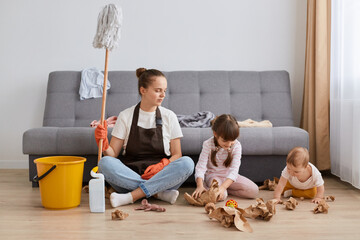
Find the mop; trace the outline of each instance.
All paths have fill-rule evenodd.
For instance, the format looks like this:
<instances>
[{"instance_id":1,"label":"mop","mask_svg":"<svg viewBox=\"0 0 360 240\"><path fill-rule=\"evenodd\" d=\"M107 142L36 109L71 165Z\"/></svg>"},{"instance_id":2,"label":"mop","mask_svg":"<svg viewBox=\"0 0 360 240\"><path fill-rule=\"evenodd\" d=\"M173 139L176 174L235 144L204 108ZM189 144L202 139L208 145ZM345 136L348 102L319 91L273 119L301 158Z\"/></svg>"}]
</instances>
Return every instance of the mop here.
<instances>
[{"instance_id":1,"label":"mop","mask_svg":"<svg viewBox=\"0 0 360 240\"><path fill-rule=\"evenodd\" d=\"M108 68L108 60L109 52L116 48L118 46L120 38L120 31L122 24L122 10L113 4L107 4L102 10L99 14L98 19L97 31L94 38L93 45L96 48L105 48L105 59L104 80L103 87L102 106L100 122L101 125L104 125L105 112L107 91L106 86L107 86ZM98 167L94 167L90 172L91 176L95 178L89 181L89 203L91 212L105 212L104 185L104 177L102 173L98 173ZM99 142L98 157L98 163L102 156L103 142L102 138Z\"/></svg>"},{"instance_id":2,"label":"mop","mask_svg":"<svg viewBox=\"0 0 360 240\"><path fill-rule=\"evenodd\" d=\"M99 14L98 19L97 31L94 38L93 45L96 48L105 48L106 52L105 55L105 59L104 80L103 87L102 106L100 124L104 125L106 101L107 89L106 91L108 72L108 59L109 51L111 51L117 47L119 43L120 37L120 32L122 24L122 10L113 4L107 4L102 10ZM102 156L103 141L102 138L99 142L98 157L98 163Z\"/></svg>"}]
</instances>

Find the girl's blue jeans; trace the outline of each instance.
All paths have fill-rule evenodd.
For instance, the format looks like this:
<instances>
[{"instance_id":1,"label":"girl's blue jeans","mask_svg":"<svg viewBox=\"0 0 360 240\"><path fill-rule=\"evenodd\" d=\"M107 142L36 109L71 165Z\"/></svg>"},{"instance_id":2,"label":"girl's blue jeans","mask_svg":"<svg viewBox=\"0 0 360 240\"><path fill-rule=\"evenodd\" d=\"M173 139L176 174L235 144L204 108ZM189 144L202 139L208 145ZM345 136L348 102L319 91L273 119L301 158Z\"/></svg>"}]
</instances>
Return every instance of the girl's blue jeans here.
<instances>
[{"instance_id":1,"label":"girl's blue jeans","mask_svg":"<svg viewBox=\"0 0 360 240\"><path fill-rule=\"evenodd\" d=\"M166 166L158 173L148 180L142 179L140 175L122 163L119 159L109 156L105 156L100 160L98 164L100 172L104 175L106 181L119 193L125 193L130 192L140 187L147 197L150 197L159 192L166 190L178 189L194 171L194 162L190 157L184 156L172 162Z\"/></svg>"}]
</instances>

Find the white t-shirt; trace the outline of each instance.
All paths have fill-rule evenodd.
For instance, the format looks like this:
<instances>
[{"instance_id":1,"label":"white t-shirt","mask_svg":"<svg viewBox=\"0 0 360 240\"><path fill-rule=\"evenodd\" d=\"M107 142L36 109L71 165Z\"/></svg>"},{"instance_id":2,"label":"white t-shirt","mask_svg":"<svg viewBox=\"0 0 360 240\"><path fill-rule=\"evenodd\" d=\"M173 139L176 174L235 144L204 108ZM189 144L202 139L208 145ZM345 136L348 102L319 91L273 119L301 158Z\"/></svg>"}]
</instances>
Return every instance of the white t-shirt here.
<instances>
[{"instance_id":1,"label":"white t-shirt","mask_svg":"<svg viewBox=\"0 0 360 240\"><path fill-rule=\"evenodd\" d=\"M307 180L304 182L300 182L297 177L293 176L290 175L286 166L282 172L281 176L287 179L291 185L297 189L301 189L303 190L310 189L314 187L318 187L324 184L324 182L320 172L319 171L314 165L309 162L309 166L310 165L312 169L312 173L308 180Z\"/></svg>"},{"instance_id":2,"label":"white t-shirt","mask_svg":"<svg viewBox=\"0 0 360 240\"><path fill-rule=\"evenodd\" d=\"M177 118L174 112L170 110L160 106L159 107L162 119L162 131L164 147L164 151L167 156L171 156L170 149L170 140L183 137L183 135ZM120 139L124 139L124 147L125 151L128 140L129 136L133 117L134 110L136 106L131 107L126 109L121 112L120 113L117 120L112 132L112 136L116 137ZM156 128L155 115L156 117L156 111L152 112L146 112L140 109L139 110L138 126L147 129L152 128Z\"/></svg>"}]
</instances>

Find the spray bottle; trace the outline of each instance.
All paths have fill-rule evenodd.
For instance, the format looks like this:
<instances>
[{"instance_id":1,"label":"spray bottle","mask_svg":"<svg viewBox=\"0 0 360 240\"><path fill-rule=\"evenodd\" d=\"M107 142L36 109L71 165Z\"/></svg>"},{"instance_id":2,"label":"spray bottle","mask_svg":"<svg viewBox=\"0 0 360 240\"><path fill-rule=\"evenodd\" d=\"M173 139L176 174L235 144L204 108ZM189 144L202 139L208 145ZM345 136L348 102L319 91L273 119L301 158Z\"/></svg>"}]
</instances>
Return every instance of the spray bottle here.
<instances>
[{"instance_id":1,"label":"spray bottle","mask_svg":"<svg viewBox=\"0 0 360 240\"><path fill-rule=\"evenodd\" d=\"M90 175L94 178L89 181L89 199L90 211L93 212L105 212L105 195L104 188L105 186L104 175L100 173L97 173L98 167L96 167L91 170Z\"/></svg>"}]
</instances>

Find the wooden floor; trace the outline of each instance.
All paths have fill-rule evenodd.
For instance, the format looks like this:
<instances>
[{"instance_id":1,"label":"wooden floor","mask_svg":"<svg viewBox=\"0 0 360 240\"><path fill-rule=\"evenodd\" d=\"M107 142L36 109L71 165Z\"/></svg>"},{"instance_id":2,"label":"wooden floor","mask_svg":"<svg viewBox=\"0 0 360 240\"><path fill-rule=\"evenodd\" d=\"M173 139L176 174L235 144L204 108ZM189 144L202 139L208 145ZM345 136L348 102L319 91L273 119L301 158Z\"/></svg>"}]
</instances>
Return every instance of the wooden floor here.
<instances>
[{"instance_id":1,"label":"wooden floor","mask_svg":"<svg viewBox=\"0 0 360 240\"><path fill-rule=\"evenodd\" d=\"M185 201L182 194L186 191L193 192L193 188L181 188L179 197L175 205L170 205L164 202L150 199L150 203L156 203L166 208L165 213L136 211L134 209L139 203L118 208L128 213L130 217L121 221L111 221L111 212L115 210L110 205L106 198L106 213L89 213L88 194L83 192L80 206L72 209L64 210L49 210L42 207L39 188L32 188L28 178L28 170L1 170L0 171L0 239L136 239L270 239L360 239L360 191L332 176L325 177L325 183L326 195L335 195L336 201L329 203L330 207L328 214L313 214L312 209L316 206L307 200L301 202L294 211L285 210L282 205L277 205L277 214L268 222L250 219L248 220L254 231L253 233L246 233L238 231L233 227L228 229L223 227L215 220L210 220L205 213L203 208L190 206ZM233 198L239 202L239 207L245 208L256 201ZM260 191L259 196L266 200L272 198L273 191ZM223 207L224 202L216 204Z\"/></svg>"}]
</instances>

